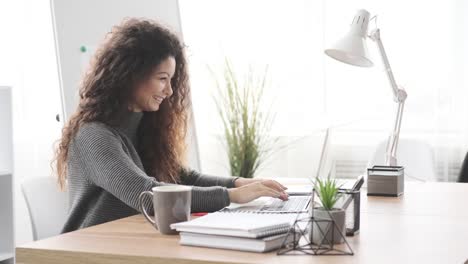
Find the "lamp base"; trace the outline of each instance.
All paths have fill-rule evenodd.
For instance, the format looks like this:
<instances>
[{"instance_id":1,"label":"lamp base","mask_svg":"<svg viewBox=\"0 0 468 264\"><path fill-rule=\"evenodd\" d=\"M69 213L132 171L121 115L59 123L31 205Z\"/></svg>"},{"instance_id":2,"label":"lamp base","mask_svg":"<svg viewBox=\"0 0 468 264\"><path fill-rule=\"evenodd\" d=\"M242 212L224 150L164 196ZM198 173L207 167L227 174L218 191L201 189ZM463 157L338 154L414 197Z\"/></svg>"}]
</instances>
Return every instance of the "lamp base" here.
<instances>
[{"instance_id":1,"label":"lamp base","mask_svg":"<svg viewBox=\"0 0 468 264\"><path fill-rule=\"evenodd\" d=\"M368 178L367 181L367 196L385 196L398 197L404 193L404 167L400 166L379 166L377 165L367 169Z\"/></svg>"}]
</instances>

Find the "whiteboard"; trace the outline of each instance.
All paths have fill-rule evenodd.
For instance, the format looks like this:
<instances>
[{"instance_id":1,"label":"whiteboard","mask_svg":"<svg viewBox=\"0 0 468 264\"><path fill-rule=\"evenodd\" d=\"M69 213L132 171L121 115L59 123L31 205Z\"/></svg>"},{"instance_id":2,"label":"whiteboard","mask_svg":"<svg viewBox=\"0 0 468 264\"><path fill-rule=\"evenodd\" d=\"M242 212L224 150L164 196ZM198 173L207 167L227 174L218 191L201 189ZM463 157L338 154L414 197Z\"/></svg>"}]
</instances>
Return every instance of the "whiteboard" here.
<instances>
[{"instance_id":1,"label":"whiteboard","mask_svg":"<svg viewBox=\"0 0 468 264\"><path fill-rule=\"evenodd\" d=\"M180 19L179 4L177 0L84 0L77 1L59 0L51 0L51 4L60 80L62 107L62 120L66 120L75 110L79 101L78 88L80 82L83 65L83 53L80 47L95 47L101 43L107 33L111 30L112 26L119 24L125 17L140 17L154 19L168 27L183 39ZM188 144L188 159L190 167L199 171L200 166L193 113L191 115L187 140Z\"/></svg>"}]
</instances>

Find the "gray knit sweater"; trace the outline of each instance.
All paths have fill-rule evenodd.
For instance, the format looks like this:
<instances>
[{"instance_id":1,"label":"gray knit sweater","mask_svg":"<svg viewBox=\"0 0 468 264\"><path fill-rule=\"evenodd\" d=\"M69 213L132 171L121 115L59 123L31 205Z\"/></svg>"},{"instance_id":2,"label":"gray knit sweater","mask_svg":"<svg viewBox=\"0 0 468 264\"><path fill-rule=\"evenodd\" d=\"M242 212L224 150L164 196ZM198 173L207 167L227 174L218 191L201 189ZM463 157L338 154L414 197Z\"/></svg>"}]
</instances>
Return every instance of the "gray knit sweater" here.
<instances>
[{"instance_id":1,"label":"gray knit sweater","mask_svg":"<svg viewBox=\"0 0 468 264\"><path fill-rule=\"evenodd\" d=\"M62 233L79 229L137 214L139 213L139 207L138 197L141 192L149 190L153 187L165 184L146 174L139 156L135 148L136 132L144 113L129 113L118 126L111 126L98 122L90 122L81 126L70 145L68 157L68 172L67 170L70 209L68 218L63 228ZM187 171L181 174L181 184L195 186L192 190L192 203L191 208L192 212L203 211L216 211L230 204L227 188L234 187L234 177L217 177L200 174L194 171ZM151 198L147 196L142 203L149 213L153 215L153 210Z\"/></svg>"}]
</instances>

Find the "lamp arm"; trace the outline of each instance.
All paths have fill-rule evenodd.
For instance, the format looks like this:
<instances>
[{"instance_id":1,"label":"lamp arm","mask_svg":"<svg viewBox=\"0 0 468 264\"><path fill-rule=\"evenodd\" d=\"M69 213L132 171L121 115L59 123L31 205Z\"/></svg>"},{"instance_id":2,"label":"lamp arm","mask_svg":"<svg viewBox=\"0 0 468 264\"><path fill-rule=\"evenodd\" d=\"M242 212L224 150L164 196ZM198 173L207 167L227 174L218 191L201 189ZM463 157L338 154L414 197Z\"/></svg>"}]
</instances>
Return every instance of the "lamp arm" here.
<instances>
[{"instance_id":1,"label":"lamp arm","mask_svg":"<svg viewBox=\"0 0 468 264\"><path fill-rule=\"evenodd\" d=\"M394 128L388 140L386 150L385 164L388 166L397 166L397 160L396 156L397 148L399 141L399 137L404 107L405 102L403 101L398 103L396 119L395 118Z\"/></svg>"},{"instance_id":2,"label":"lamp arm","mask_svg":"<svg viewBox=\"0 0 468 264\"><path fill-rule=\"evenodd\" d=\"M376 28L378 29L373 30L369 36L372 40L376 42L384 65L387 76L391 86L394 101L398 103L396 119L395 120L394 128L391 134L387 143L386 154L386 162L385 162L387 166L397 166L397 162L396 153L399 140L399 136L405 101L407 97L407 94L405 90L397 85L392 71L382 42L380 36L380 29Z\"/></svg>"},{"instance_id":3,"label":"lamp arm","mask_svg":"<svg viewBox=\"0 0 468 264\"><path fill-rule=\"evenodd\" d=\"M376 42L380 54L384 65L385 71L389 80L394 98L396 102L400 101L399 98L398 91L399 89L397 84L396 83L393 73L391 69L390 64L385 51L380 35L380 29L378 28L373 30L369 36L369 38Z\"/></svg>"}]
</instances>

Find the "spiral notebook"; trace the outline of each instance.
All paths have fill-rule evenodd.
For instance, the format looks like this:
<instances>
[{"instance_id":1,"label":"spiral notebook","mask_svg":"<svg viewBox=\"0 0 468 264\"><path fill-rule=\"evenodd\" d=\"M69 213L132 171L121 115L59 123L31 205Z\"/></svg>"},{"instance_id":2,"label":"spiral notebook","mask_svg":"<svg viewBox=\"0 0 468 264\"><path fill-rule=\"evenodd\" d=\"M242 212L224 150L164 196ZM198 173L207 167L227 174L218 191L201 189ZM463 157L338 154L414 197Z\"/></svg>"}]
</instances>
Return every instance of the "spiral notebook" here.
<instances>
[{"instance_id":1,"label":"spiral notebook","mask_svg":"<svg viewBox=\"0 0 468 264\"><path fill-rule=\"evenodd\" d=\"M237 213L215 212L189 221L173 224L170 227L180 232L188 232L193 233L217 235L250 238L260 238L288 232L289 229L296 218L296 215L290 214L258 214L235 212Z\"/></svg>"}]
</instances>

